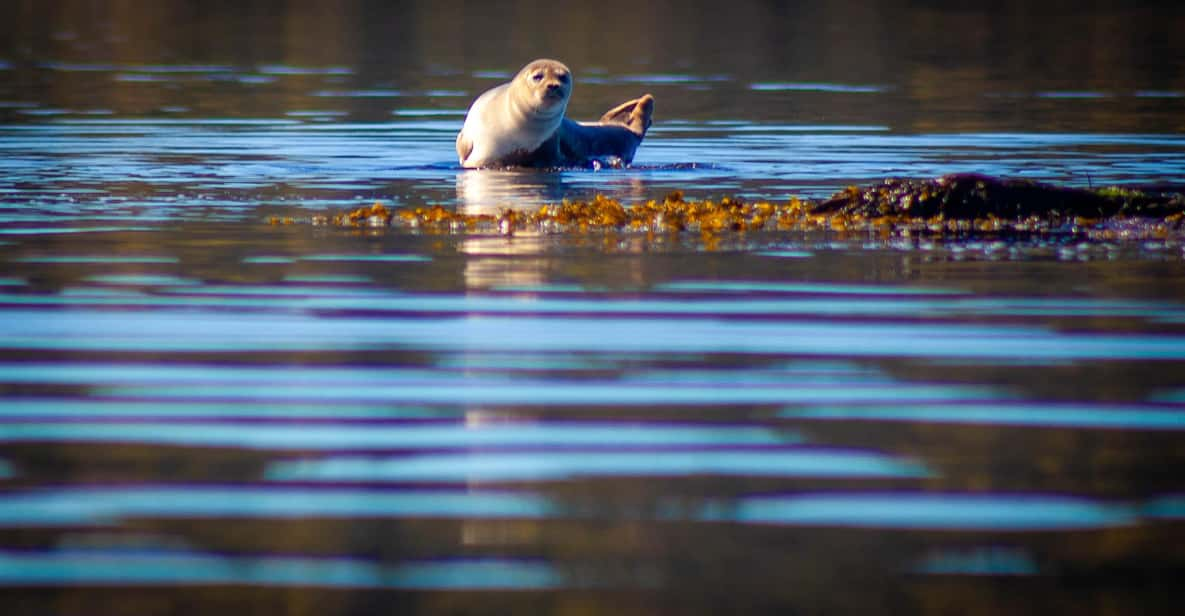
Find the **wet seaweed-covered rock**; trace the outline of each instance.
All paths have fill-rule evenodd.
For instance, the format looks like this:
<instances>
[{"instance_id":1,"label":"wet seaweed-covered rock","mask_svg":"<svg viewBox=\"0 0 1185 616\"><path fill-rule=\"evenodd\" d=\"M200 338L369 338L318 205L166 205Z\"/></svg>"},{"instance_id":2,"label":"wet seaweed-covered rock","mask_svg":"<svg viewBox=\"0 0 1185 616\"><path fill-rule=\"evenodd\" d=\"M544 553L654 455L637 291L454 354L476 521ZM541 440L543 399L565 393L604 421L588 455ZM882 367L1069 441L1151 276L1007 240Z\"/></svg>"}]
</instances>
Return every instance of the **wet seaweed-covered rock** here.
<instances>
[{"instance_id":1,"label":"wet seaweed-covered rock","mask_svg":"<svg viewBox=\"0 0 1185 616\"><path fill-rule=\"evenodd\" d=\"M886 217L921 219L972 220L990 218L1013 220L1033 217L1101 219L1119 216L1165 218L1185 211L1185 195L1171 191L1171 187L1160 187L1165 192L1151 192L1113 187L1096 190L1064 187L1024 180L1009 180L974 174L953 174L934 179L891 179L866 188L851 187L816 205L811 212L818 214L864 217L869 219Z\"/></svg>"},{"instance_id":2,"label":"wet seaweed-covered rock","mask_svg":"<svg viewBox=\"0 0 1185 616\"><path fill-rule=\"evenodd\" d=\"M1081 189L971 174L955 174L933 179L892 179L864 188L853 186L819 203L793 198L784 203L748 202L734 198L691 200L677 190L663 199L628 204L599 194L591 200L569 201L527 209L506 208L496 213L469 214L438 205L390 210L380 203L338 215L313 217L313 224L355 227L398 226L424 233L498 233L509 236L519 232L625 232L664 233L697 232L710 236L732 232L792 230L875 231L881 233L980 234L1082 231L1106 239L1114 237L1150 237L1180 232L1185 225L1185 187L1174 187ZM290 219L275 219L272 224L287 224Z\"/></svg>"},{"instance_id":3,"label":"wet seaweed-covered rock","mask_svg":"<svg viewBox=\"0 0 1185 616\"><path fill-rule=\"evenodd\" d=\"M438 206L409 208L391 211L379 203L338 215L313 217L313 224L353 227L380 227L399 225L411 229L436 232L497 232L510 235L517 230L546 231L590 231L671 232L694 231L705 233L736 232L751 230L797 228L806 220L808 203L795 198L781 205L762 201L751 203L728 197L718 200L688 200L677 190L660 201L654 200L627 205L618 200L599 195L590 200L568 201L527 210L506 208L495 214L469 214ZM283 224L282 219L272 219L272 224Z\"/></svg>"}]
</instances>

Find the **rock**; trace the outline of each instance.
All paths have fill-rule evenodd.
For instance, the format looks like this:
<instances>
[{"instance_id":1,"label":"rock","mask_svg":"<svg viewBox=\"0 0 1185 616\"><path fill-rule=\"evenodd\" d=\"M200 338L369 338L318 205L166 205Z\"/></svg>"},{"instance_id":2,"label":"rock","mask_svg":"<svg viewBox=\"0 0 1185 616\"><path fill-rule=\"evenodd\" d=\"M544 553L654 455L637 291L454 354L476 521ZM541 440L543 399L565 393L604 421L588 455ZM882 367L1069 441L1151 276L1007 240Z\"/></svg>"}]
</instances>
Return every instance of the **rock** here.
<instances>
[{"instance_id":1,"label":"rock","mask_svg":"<svg viewBox=\"0 0 1185 616\"><path fill-rule=\"evenodd\" d=\"M1125 188L1111 187L1096 190L1064 187L1024 180L1010 180L975 174L953 174L934 179L889 179L879 184L863 188L851 187L816 205L811 213L872 218L894 217L920 219L972 220L990 218L1013 220L1035 217L1096 219L1118 217L1166 218L1185 211L1185 197L1182 193L1183 187L1158 186L1156 192Z\"/></svg>"}]
</instances>

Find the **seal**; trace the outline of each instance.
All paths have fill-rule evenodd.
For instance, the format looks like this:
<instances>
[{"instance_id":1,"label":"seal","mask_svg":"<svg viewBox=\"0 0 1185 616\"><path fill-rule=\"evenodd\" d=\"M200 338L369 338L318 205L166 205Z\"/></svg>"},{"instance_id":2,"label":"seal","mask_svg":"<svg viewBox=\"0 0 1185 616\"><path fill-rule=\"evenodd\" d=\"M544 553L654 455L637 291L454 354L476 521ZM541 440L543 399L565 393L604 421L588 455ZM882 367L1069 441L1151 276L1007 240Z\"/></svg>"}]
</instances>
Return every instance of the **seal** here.
<instances>
[{"instance_id":1,"label":"seal","mask_svg":"<svg viewBox=\"0 0 1185 616\"><path fill-rule=\"evenodd\" d=\"M629 164L652 122L654 99L650 94L626 102L606 112L598 122L584 123L573 121L565 116L573 85L572 72L562 62L539 58L524 66L510 82L494 87L478 97L468 110L464 124L456 140L456 148L461 166L467 168L512 167L555 167L586 166L597 161L613 164Z\"/></svg>"}]
</instances>

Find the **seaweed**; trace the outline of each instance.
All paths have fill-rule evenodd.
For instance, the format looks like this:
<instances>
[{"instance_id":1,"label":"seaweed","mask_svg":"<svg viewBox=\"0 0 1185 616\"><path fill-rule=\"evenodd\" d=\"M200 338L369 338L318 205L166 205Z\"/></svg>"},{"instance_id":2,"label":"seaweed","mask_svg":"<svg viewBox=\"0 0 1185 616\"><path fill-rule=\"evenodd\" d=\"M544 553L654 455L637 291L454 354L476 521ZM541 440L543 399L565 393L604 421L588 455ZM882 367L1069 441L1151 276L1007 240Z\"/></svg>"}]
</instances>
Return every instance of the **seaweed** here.
<instances>
[{"instance_id":1,"label":"seaweed","mask_svg":"<svg viewBox=\"0 0 1185 616\"><path fill-rule=\"evenodd\" d=\"M493 232L510 235L520 231L565 232L616 231L654 233L698 232L707 239L722 233L787 230L875 231L909 233L994 233L1092 229L1104 230L1113 222L1140 221L1152 234L1181 229L1185 212L1185 191L1173 186L1084 189L973 174L954 174L932 179L891 179L863 188L852 186L818 203L793 197L782 203L763 201L749 202L736 198L690 200L679 190L662 198L628 205L600 194L590 200L551 203L532 210L507 208L496 213L468 214L437 205L390 210L379 202L341 215L313 217L314 224L354 227L400 226L424 232Z\"/></svg>"}]
</instances>

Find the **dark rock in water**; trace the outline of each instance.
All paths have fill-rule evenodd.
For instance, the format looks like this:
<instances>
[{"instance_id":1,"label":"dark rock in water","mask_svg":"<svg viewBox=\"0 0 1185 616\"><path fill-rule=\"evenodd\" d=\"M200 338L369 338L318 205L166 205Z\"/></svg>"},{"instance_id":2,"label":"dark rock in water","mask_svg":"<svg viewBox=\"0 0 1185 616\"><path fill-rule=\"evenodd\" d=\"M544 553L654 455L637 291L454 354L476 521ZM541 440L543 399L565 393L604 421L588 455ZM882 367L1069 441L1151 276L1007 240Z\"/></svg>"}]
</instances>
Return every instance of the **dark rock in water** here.
<instances>
[{"instance_id":1,"label":"dark rock in water","mask_svg":"<svg viewBox=\"0 0 1185 616\"><path fill-rule=\"evenodd\" d=\"M1063 187L1024 180L1010 180L974 174L953 174L934 179L889 179L880 184L863 188L851 187L818 204L812 213L863 217L867 218L902 217L921 219L972 220L985 218L1020 219L1032 217L1093 219L1119 217L1167 218L1185 211L1185 186L1156 186L1154 191L1114 187L1099 189L1086 189Z\"/></svg>"}]
</instances>

